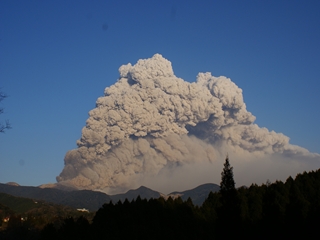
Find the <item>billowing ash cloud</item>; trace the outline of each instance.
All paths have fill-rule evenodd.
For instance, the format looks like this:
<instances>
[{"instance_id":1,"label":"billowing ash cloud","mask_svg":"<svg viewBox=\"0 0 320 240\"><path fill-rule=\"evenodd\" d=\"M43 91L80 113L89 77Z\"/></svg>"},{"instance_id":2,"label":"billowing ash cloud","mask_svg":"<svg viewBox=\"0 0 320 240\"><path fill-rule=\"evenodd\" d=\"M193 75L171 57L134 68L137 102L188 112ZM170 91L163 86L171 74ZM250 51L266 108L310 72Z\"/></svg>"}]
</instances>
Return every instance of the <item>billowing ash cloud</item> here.
<instances>
[{"instance_id":1,"label":"billowing ash cloud","mask_svg":"<svg viewBox=\"0 0 320 240\"><path fill-rule=\"evenodd\" d=\"M243 98L241 89L227 77L215 77L208 73L199 73L196 82L190 83L174 75L171 63L159 54L155 54L151 59L139 60L133 67L130 63L119 68L120 76L115 84L105 89L104 96L97 99L96 108L90 111L86 125L82 130L82 137L77 142L78 148L67 152L65 159L65 167L57 179L59 183L73 186L82 189L98 189L110 192L120 192L141 184L166 190L165 186L189 186L191 182L206 181L219 183L224 157L228 151L231 162L242 177L238 177L238 181L248 184L255 181L270 179L272 174L277 171L282 174L292 174L296 172L319 167L319 155L309 153L306 149L289 144L289 138L280 133L271 132L254 124L255 118L246 108ZM263 175L263 169L268 170L268 174ZM267 177L259 180L259 175Z\"/></svg>"}]
</instances>

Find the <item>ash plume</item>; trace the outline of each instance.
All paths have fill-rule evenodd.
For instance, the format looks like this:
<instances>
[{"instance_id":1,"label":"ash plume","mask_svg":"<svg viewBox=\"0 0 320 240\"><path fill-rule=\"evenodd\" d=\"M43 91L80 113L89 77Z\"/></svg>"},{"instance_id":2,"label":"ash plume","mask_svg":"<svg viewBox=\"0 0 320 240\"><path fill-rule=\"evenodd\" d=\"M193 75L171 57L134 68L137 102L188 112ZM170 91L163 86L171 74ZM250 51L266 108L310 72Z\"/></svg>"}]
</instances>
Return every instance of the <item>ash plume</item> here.
<instances>
[{"instance_id":1,"label":"ash plume","mask_svg":"<svg viewBox=\"0 0 320 240\"><path fill-rule=\"evenodd\" d=\"M207 182L219 182L224 156L229 153L231 164L235 166L235 175L239 171L238 183L248 184L255 181L265 182L272 175L278 178L287 173L291 174L319 167L320 155L311 153L306 149L290 144L288 136L254 125L255 118L246 108L241 89L227 77L215 77L208 73L199 73L195 82L189 83L175 76L170 62L157 53L152 58L138 61L135 65L127 64L119 68L120 77L115 84L105 89L104 96L97 99L95 108L89 112L89 117L82 131L81 139L77 141L78 148L67 152L64 161L66 166L57 178L59 184L72 186L81 189L101 190L111 193L120 192L139 185L145 185L166 191L174 187L188 187ZM262 170L268 170L268 175ZM260 174L253 173L259 170Z\"/></svg>"}]
</instances>

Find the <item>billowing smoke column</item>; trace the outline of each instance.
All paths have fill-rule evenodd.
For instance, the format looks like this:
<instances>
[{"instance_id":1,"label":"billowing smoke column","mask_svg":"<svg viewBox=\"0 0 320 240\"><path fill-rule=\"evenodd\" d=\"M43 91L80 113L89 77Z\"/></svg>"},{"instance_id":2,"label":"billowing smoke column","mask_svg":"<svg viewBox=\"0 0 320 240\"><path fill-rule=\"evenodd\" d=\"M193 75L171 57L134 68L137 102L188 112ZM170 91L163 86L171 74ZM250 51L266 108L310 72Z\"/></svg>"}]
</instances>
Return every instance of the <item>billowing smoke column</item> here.
<instances>
[{"instance_id":1,"label":"billowing smoke column","mask_svg":"<svg viewBox=\"0 0 320 240\"><path fill-rule=\"evenodd\" d=\"M151 179L166 170L177 169L186 165L195 166L202 163L220 163L215 167L222 170L221 158L228 152L240 158L245 155L263 158L271 153L274 157L282 155L287 156L296 155L319 159L319 155L310 153L305 149L289 144L289 138L281 134L261 128L254 124L255 117L246 109L241 90L229 79L225 77L214 77L209 73L199 73L196 82L190 83L174 75L171 63L156 53L151 59L139 60L133 67L130 63L119 68L120 77L114 85L106 88L103 97L98 98L95 108L89 112L89 117L82 131L82 137L77 142L78 148L67 152L65 159L65 167L57 179L59 183L73 186L80 189L98 189L108 191L119 191L127 189L138 183L143 183L143 179Z\"/></svg>"}]
</instances>

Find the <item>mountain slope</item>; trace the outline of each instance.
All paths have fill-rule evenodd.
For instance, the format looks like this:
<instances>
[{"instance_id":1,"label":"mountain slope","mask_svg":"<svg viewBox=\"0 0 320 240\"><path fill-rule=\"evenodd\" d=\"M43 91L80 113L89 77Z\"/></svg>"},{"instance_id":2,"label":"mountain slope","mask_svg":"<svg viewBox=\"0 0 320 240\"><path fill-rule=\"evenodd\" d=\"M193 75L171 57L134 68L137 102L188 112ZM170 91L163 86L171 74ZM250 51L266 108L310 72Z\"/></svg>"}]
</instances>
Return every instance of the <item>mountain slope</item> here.
<instances>
[{"instance_id":1,"label":"mountain slope","mask_svg":"<svg viewBox=\"0 0 320 240\"><path fill-rule=\"evenodd\" d=\"M34 201L34 200L27 198L17 197L4 193L0 193L0 204L4 205L2 206L6 206L10 209L11 209L18 214L26 212L34 208L37 208L38 206L37 202Z\"/></svg>"},{"instance_id":2,"label":"mountain slope","mask_svg":"<svg viewBox=\"0 0 320 240\"><path fill-rule=\"evenodd\" d=\"M216 184L211 183L207 183L199 186L193 189L188 190L181 192L173 192L168 195L171 196L180 196L184 201L188 199L190 197L194 205L196 205L201 206L202 204L208 196L210 192L216 192L220 190L220 186Z\"/></svg>"},{"instance_id":3,"label":"mountain slope","mask_svg":"<svg viewBox=\"0 0 320 240\"><path fill-rule=\"evenodd\" d=\"M133 190L130 190L123 194L119 194L110 196L110 198L114 201L112 202L122 201L122 202L126 200L124 199L128 199L130 201L137 198L139 195L141 199L149 199L153 198L155 199L160 197L162 195L158 192L143 186L142 186L137 189Z\"/></svg>"},{"instance_id":4,"label":"mountain slope","mask_svg":"<svg viewBox=\"0 0 320 240\"><path fill-rule=\"evenodd\" d=\"M5 184L0 184L0 192L9 194L14 196L42 200L51 203L59 204L76 208L85 208L91 211L97 211L104 203L108 203L111 201L115 203L119 201L123 202L127 199L131 201L139 196L143 199L158 198L162 196L166 198L167 196L158 192L143 186L142 186L137 189L127 191L126 193L114 195L108 195L102 192L87 190L80 190L68 191L52 188L45 188L25 186L16 186ZM210 191L215 192L219 190L219 185L208 183L199 186L193 189L181 192L174 192L168 195L174 197L181 196L182 200L186 200L190 197L195 205L201 206L204 201L210 192Z\"/></svg>"},{"instance_id":5,"label":"mountain slope","mask_svg":"<svg viewBox=\"0 0 320 240\"><path fill-rule=\"evenodd\" d=\"M91 210L89 211L94 211L98 209L105 203L110 201L111 199L107 194L100 192L91 191L87 190L71 191L65 191L57 189L51 188L43 188L24 186L13 186L4 184L0 184L0 192L6 193L15 196L28 198L40 200L45 200L43 201L69 206L75 208L85 208Z\"/></svg>"}]
</instances>

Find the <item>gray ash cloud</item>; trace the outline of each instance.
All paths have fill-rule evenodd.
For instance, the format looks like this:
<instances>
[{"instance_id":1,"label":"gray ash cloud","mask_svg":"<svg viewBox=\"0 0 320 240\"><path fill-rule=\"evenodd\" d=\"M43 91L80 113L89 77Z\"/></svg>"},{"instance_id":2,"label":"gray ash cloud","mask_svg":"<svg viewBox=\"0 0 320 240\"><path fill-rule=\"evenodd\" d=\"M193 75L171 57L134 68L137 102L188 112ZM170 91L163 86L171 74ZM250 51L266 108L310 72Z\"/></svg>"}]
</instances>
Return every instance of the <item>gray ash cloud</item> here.
<instances>
[{"instance_id":1,"label":"gray ash cloud","mask_svg":"<svg viewBox=\"0 0 320 240\"><path fill-rule=\"evenodd\" d=\"M287 173L291 174L302 170L311 169L319 165L319 155L311 153L306 149L290 144L288 136L254 125L255 117L247 110L243 99L242 90L228 78L221 76L216 78L209 73L199 73L195 82L189 83L175 76L170 62L159 54L155 54L152 58L138 61L135 65L127 64L119 68L120 77L115 84L105 89L104 96L97 99L95 108L89 112L89 117L82 131L82 136L77 142L78 148L68 151L64 159L65 163L64 169L57 178L58 183L68 185L81 189L103 190L110 193L124 191L138 185L149 185L162 188L160 184L185 187L195 179L206 181L205 174L209 174L208 168L213 168L212 172L219 176L213 177L211 182L219 178L223 159L227 151L239 170L245 172L246 167L250 170L254 165L257 171L270 168L270 176L274 170L284 169L278 175ZM259 177L249 173L242 177L243 181L259 181ZM179 179L189 177L183 185Z\"/></svg>"}]
</instances>

